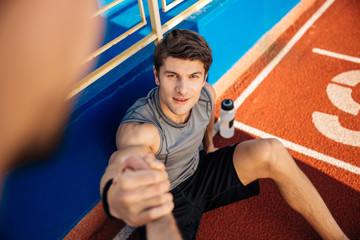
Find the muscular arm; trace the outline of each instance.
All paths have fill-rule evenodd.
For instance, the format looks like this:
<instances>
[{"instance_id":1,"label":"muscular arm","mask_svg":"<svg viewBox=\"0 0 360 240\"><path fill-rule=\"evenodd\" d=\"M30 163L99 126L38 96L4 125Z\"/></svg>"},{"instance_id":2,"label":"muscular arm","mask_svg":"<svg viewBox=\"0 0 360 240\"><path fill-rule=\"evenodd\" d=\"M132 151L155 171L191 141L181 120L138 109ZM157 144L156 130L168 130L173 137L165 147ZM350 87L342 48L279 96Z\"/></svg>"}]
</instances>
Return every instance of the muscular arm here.
<instances>
[{"instance_id":1,"label":"muscular arm","mask_svg":"<svg viewBox=\"0 0 360 240\"><path fill-rule=\"evenodd\" d=\"M120 126L117 134L117 151L113 153L109 160L109 164L102 178L100 186L100 192L108 180L113 178L113 183L110 187L107 194L109 209L112 216L122 220L130 226L140 226L146 224L147 227L148 239L181 239L176 223L171 213L174 206L172 200L172 196L169 192L170 184L168 180L164 165L156 159L153 154L157 151L160 145L160 137L155 126L150 124L130 123L125 123Z\"/></svg>"},{"instance_id":2,"label":"muscular arm","mask_svg":"<svg viewBox=\"0 0 360 240\"><path fill-rule=\"evenodd\" d=\"M117 135L117 151L113 153L109 160L109 164L101 180L100 187L101 192L108 180L112 178L113 182L107 193L108 198L109 210L112 216L124 220L129 226L140 226L151 220L153 220L164 215L164 210L171 212L172 208L172 198L168 192L170 184L167 178L167 174L164 170L164 165L155 159L153 155L147 155L156 151L157 143L160 139L156 129L153 125L136 123L124 123L120 126ZM128 161L142 162L145 163L131 168L129 172ZM148 165L153 168L152 170Z\"/></svg>"},{"instance_id":3,"label":"muscular arm","mask_svg":"<svg viewBox=\"0 0 360 240\"><path fill-rule=\"evenodd\" d=\"M118 150L111 155L108 166L101 180L100 187L101 192L105 184L109 179L113 178L117 175L122 172L125 166L124 162L127 157L134 156L140 156L142 157L149 153L153 153L153 149L156 144L153 144L147 139L153 137L156 139L156 132L149 126L144 125L139 123L132 122L123 124L119 127L116 138L116 142ZM153 161L158 164L158 169L163 171L164 167L159 162Z\"/></svg>"},{"instance_id":4,"label":"muscular arm","mask_svg":"<svg viewBox=\"0 0 360 240\"><path fill-rule=\"evenodd\" d=\"M210 119L210 120L203 138L204 149L207 153L212 152L216 150L213 143L213 130L215 118L215 110L214 108L211 114ZM216 94L213 88L210 84L206 83L206 87L210 92L213 99L213 102L215 102L216 96Z\"/></svg>"},{"instance_id":5,"label":"muscular arm","mask_svg":"<svg viewBox=\"0 0 360 240\"><path fill-rule=\"evenodd\" d=\"M124 166L124 162L128 157L133 156L138 156L142 157L149 153L153 154L158 150L160 143L160 137L155 126L147 123L142 124L135 122L131 122L122 124L119 128L116 135L116 144L118 150L111 155L108 166L103 176L101 181L100 188L102 189L107 181L111 178L114 178L117 174L123 170ZM163 164L157 161L151 161L152 165L152 168L163 171L164 169Z\"/></svg>"}]
</instances>

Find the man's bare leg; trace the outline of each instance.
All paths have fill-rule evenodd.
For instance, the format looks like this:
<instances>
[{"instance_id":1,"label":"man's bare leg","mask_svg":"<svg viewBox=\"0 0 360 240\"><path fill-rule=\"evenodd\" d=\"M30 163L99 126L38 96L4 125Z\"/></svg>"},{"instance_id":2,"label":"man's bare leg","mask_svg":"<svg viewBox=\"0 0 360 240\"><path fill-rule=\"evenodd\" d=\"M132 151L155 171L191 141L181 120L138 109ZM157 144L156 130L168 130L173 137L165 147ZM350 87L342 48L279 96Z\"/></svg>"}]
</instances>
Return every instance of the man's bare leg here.
<instances>
[{"instance_id":1,"label":"man's bare leg","mask_svg":"<svg viewBox=\"0 0 360 240\"><path fill-rule=\"evenodd\" d=\"M291 156L280 142L275 139L258 139L245 142L238 145L234 153L233 160L235 168L240 180L245 185L257 179L266 178L272 179L279 190L282 196L288 204L292 208L303 216L320 236L324 239L348 239L338 225L325 204L323 200L313 185L303 172L299 168Z\"/></svg>"}]
</instances>

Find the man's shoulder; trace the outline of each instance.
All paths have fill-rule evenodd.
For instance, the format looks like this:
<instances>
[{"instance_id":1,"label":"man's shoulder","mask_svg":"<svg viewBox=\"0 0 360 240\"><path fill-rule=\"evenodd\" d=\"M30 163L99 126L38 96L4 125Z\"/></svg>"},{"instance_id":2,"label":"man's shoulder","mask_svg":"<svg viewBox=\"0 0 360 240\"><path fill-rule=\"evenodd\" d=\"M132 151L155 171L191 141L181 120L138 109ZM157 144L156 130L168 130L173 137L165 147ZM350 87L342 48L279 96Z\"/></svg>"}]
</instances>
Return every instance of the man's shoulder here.
<instances>
[{"instance_id":1,"label":"man's shoulder","mask_svg":"<svg viewBox=\"0 0 360 240\"><path fill-rule=\"evenodd\" d=\"M153 122L157 118L156 113L155 107L153 101L153 95L156 89L155 88L151 90L150 91L146 97L139 98L127 111L124 116L121 122L121 124L127 122L137 122L141 123L146 122Z\"/></svg>"}]
</instances>

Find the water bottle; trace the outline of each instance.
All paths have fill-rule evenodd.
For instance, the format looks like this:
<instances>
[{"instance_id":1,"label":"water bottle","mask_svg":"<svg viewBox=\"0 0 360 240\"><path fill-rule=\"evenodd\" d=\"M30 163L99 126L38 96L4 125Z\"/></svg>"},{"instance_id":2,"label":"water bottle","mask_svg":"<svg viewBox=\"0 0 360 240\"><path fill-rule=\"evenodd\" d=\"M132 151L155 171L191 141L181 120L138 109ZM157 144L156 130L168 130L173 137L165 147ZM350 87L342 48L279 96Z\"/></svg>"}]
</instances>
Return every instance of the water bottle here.
<instances>
[{"instance_id":1,"label":"water bottle","mask_svg":"<svg viewBox=\"0 0 360 240\"><path fill-rule=\"evenodd\" d=\"M233 101L230 99L226 99L222 101L220 111L220 135L224 138L229 138L233 137L234 133L234 123L235 111Z\"/></svg>"}]
</instances>

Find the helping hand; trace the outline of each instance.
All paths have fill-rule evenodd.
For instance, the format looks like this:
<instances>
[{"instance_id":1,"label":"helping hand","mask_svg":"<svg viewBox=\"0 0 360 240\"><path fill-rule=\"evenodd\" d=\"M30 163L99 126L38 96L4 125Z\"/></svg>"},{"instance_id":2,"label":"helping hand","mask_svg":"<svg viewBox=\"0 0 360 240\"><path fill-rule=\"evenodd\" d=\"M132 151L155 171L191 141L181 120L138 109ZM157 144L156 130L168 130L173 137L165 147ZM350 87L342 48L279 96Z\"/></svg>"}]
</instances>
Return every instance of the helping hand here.
<instances>
[{"instance_id":1,"label":"helping hand","mask_svg":"<svg viewBox=\"0 0 360 240\"><path fill-rule=\"evenodd\" d=\"M123 165L119 173L114 178L113 183L109 189L108 193L108 202L111 215L122 220L127 224L134 227L144 225L149 222L171 213L174 207L172 195L168 192L170 188L170 184L167 173L164 171L166 167L151 154L147 154L145 157L135 156L131 156L126 158L122 161Z\"/></svg>"}]
</instances>

